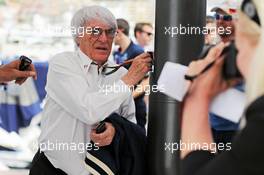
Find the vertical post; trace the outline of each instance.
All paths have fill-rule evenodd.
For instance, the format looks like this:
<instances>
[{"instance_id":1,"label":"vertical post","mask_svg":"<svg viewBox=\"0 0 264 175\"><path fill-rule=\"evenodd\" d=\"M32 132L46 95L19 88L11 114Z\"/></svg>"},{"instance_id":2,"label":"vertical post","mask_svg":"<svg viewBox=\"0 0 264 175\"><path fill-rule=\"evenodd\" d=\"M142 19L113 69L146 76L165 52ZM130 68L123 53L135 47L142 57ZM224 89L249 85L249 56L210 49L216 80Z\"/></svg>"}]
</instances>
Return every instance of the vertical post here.
<instances>
[{"instance_id":1,"label":"vertical post","mask_svg":"<svg viewBox=\"0 0 264 175\"><path fill-rule=\"evenodd\" d=\"M184 29L179 30L181 26L190 27L198 27L202 30L205 25L206 9L206 0L156 0L155 48L155 52L154 71L151 76L150 85L157 85L157 80L166 61L169 61L186 65L201 53L204 42L204 38L202 33L190 34L184 33ZM170 144L171 149L173 143L179 143L180 139L180 124L179 119L180 103L169 97L160 93L151 93L150 98L149 114L148 137L147 157L148 161L148 175L179 175L179 167L180 163L179 158L179 150L172 153L172 150L169 151L167 146ZM176 32L176 26L178 30L178 35Z\"/></svg>"}]
</instances>

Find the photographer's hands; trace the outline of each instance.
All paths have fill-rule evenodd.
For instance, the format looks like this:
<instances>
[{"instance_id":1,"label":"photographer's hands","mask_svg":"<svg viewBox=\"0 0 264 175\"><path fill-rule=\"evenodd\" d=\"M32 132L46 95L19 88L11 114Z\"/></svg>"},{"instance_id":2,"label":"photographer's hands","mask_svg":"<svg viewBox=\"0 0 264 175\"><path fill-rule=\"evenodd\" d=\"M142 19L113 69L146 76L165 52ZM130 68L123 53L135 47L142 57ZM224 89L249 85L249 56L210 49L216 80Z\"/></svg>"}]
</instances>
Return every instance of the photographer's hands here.
<instances>
[{"instance_id":1,"label":"photographer's hands","mask_svg":"<svg viewBox=\"0 0 264 175\"><path fill-rule=\"evenodd\" d=\"M212 100L216 95L225 90L229 87L234 85L238 82L236 80L228 82L223 79L222 73L222 69L224 61L223 57L221 54L226 45L224 43L220 43L220 44L210 50L209 54L204 59L196 61L191 62L187 74L191 76L200 74L192 81L189 81L189 89L188 93L185 98L183 107L182 116L182 128L181 139L183 143L189 144L193 143L201 145L210 145L214 142L208 117L209 113L210 104ZM194 149L185 149L181 151L181 158L183 158L189 153L196 150ZM201 74L200 73L212 62L215 62L212 66ZM206 151L216 152L211 147Z\"/></svg>"},{"instance_id":2,"label":"photographer's hands","mask_svg":"<svg viewBox=\"0 0 264 175\"><path fill-rule=\"evenodd\" d=\"M225 44L222 42L210 50L207 56L203 59L191 62L188 70L187 75L191 76L196 75L200 75L188 83L190 83L188 94L188 97L194 96L198 96L198 97L201 101L202 99L211 101L211 99L221 92L234 85L237 84L237 80L227 81L224 80L222 74L222 69L224 61L224 55L221 55L221 54L223 50L229 43Z\"/></svg>"}]
</instances>

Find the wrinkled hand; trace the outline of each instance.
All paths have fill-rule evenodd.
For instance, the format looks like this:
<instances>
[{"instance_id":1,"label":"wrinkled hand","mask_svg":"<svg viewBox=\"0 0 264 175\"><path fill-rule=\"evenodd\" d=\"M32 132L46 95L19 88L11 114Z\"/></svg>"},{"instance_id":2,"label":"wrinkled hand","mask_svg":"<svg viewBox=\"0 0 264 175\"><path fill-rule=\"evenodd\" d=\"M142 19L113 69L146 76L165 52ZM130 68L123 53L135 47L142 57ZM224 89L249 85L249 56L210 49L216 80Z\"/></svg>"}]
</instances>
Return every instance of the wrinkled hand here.
<instances>
[{"instance_id":1,"label":"wrinkled hand","mask_svg":"<svg viewBox=\"0 0 264 175\"><path fill-rule=\"evenodd\" d=\"M35 68L33 64L32 63L27 71L19 71L19 66L21 61L20 60L16 60L14 61L13 61L8 64L4 65L0 67L0 83L5 83L14 80L16 80L15 83L20 85L24 83L25 82L27 78L32 77L35 79L37 79L37 74Z\"/></svg>"},{"instance_id":2,"label":"wrinkled hand","mask_svg":"<svg viewBox=\"0 0 264 175\"><path fill-rule=\"evenodd\" d=\"M142 54L136 57L133 62L131 66L126 75L122 77L123 82L129 86L133 86L137 84L139 81L143 79L146 74L151 68L151 64L152 60L149 53L142 53Z\"/></svg>"},{"instance_id":3,"label":"wrinkled hand","mask_svg":"<svg viewBox=\"0 0 264 175\"><path fill-rule=\"evenodd\" d=\"M228 82L223 79L222 74L222 69L224 61L224 60L223 56L220 56L223 50L227 45L228 44L220 43L209 51L208 55L203 59L196 61L191 62L189 66L189 68L187 72L187 75L196 75L200 73L206 66L214 61L215 61L215 64L208 70L197 78L192 82L188 82L190 83L190 87L188 92L188 96L197 96L200 100L203 99L211 100L214 97L221 92L232 86L234 86L237 82L237 80L231 81Z\"/></svg>"},{"instance_id":4,"label":"wrinkled hand","mask_svg":"<svg viewBox=\"0 0 264 175\"><path fill-rule=\"evenodd\" d=\"M98 145L99 147L104 146L110 145L111 144L113 139L115 135L115 129L111 123L106 122L105 125L106 123L105 127L106 125L106 130L102 133L98 134L97 135L95 130L92 130L91 134L90 136L92 141Z\"/></svg>"}]
</instances>

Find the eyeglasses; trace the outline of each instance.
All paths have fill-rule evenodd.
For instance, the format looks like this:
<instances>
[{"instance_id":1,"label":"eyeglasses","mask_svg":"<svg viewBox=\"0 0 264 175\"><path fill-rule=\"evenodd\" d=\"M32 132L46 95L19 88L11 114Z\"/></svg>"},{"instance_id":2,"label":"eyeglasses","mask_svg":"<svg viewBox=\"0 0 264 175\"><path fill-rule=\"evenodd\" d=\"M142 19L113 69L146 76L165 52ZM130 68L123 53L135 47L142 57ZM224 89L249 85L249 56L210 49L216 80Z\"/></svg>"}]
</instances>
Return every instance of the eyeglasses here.
<instances>
[{"instance_id":1,"label":"eyeglasses","mask_svg":"<svg viewBox=\"0 0 264 175\"><path fill-rule=\"evenodd\" d=\"M134 59L129 59L131 60L128 60L123 63L116 66L108 66L107 64L103 66L102 70L102 74L106 76L107 75L113 74L113 73L117 71L122 67L126 65L132 64L132 63ZM97 65L98 65L97 63L93 62L90 64ZM107 72L107 69L111 69L111 70Z\"/></svg>"},{"instance_id":2,"label":"eyeglasses","mask_svg":"<svg viewBox=\"0 0 264 175\"><path fill-rule=\"evenodd\" d=\"M95 38L99 38L103 33L104 31L106 36L108 38L114 38L116 34L116 30L113 28L107 29L105 30L99 27L93 27L91 33L91 35Z\"/></svg>"},{"instance_id":3,"label":"eyeglasses","mask_svg":"<svg viewBox=\"0 0 264 175\"><path fill-rule=\"evenodd\" d=\"M102 75L106 76L114 73L120 69L122 67L126 65L132 64L134 60L135 59L129 59L123 63L116 66L112 66L104 65L102 69ZM152 66L154 64L153 61L153 53L148 52L150 55L152 59L152 64L151 62ZM98 65L97 63L93 62L91 62L93 63L91 64ZM107 69L110 69L110 71L107 71ZM152 68L149 70L152 71Z\"/></svg>"},{"instance_id":4,"label":"eyeglasses","mask_svg":"<svg viewBox=\"0 0 264 175\"><path fill-rule=\"evenodd\" d=\"M142 33L146 33L148 36L152 36L154 34L150 32L148 32L141 30Z\"/></svg>"},{"instance_id":5,"label":"eyeglasses","mask_svg":"<svg viewBox=\"0 0 264 175\"><path fill-rule=\"evenodd\" d=\"M132 64L132 63L134 59L129 59L131 60L128 60L123 63L116 66L107 66L107 65L103 67L102 72L103 75L108 75L112 74L117 71L122 67L126 65ZM111 71L107 72L107 69L113 69Z\"/></svg>"},{"instance_id":6,"label":"eyeglasses","mask_svg":"<svg viewBox=\"0 0 264 175\"><path fill-rule=\"evenodd\" d=\"M128 59L127 61L123 62L123 63L116 66L108 66L107 64L103 66L102 71L102 75L105 75L106 76L114 73L120 69L122 67L133 63L134 59ZM152 60L151 63L152 67L154 64L154 53L152 52L148 52L148 53L150 56ZM95 65L99 65L95 62L90 63L92 64ZM107 72L107 69L111 69L111 70ZM153 68L151 68L150 71L153 71ZM99 69L98 72L99 74Z\"/></svg>"},{"instance_id":7,"label":"eyeglasses","mask_svg":"<svg viewBox=\"0 0 264 175\"><path fill-rule=\"evenodd\" d=\"M232 21L233 19L234 18L230 15L226 15L216 14L215 15L216 20L221 20L228 21Z\"/></svg>"}]
</instances>

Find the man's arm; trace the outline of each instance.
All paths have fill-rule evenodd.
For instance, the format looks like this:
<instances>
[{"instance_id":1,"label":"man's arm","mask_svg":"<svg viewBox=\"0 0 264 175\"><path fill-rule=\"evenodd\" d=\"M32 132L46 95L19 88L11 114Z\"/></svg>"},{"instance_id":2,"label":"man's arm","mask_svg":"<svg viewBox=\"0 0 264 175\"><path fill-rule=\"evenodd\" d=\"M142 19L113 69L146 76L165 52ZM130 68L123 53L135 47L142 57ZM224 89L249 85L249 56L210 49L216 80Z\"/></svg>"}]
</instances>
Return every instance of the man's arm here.
<instances>
[{"instance_id":1,"label":"man's arm","mask_svg":"<svg viewBox=\"0 0 264 175\"><path fill-rule=\"evenodd\" d=\"M87 85L87 80L82 75L70 70L69 71L69 67L59 64L51 62L49 68L47 85L46 89L49 96L53 99L69 113L73 116L77 118L87 124L92 125L97 123L103 120L113 112L117 110L122 102L127 98L128 98L131 93L129 90L125 91L116 92L112 91L107 91L107 95L103 90L97 89L99 90L93 93ZM116 86L123 87L127 86L120 80L113 83Z\"/></svg>"},{"instance_id":2,"label":"man's arm","mask_svg":"<svg viewBox=\"0 0 264 175\"><path fill-rule=\"evenodd\" d=\"M132 92L133 98L137 98L138 97L146 92L147 89L148 91L147 87L149 84L149 76L148 78L144 78L142 81L133 92L133 94Z\"/></svg>"},{"instance_id":3,"label":"man's arm","mask_svg":"<svg viewBox=\"0 0 264 175\"><path fill-rule=\"evenodd\" d=\"M46 89L49 96L53 99L68 112L73 116L77 118L87 124L92 125L99 122L103 120L113 112L119 109L121 104L128 98L131 96L131 92L127 86L127 85L132 86L142 79L150 66L151 59L148 55L144 54L139 57L132 65L132 69L120 80L113 82L112 86L119 87L120 91L116 92L112 91L107 91L107 93L101 90L95 91L97 92L92 92L87 85L87 80L81 75L72 67L66 66L64 61L60 62L52 61L51 60L48 75L48 80ZM125 88L127 90L122 90Z\"/></svg>"}]
</instances>

